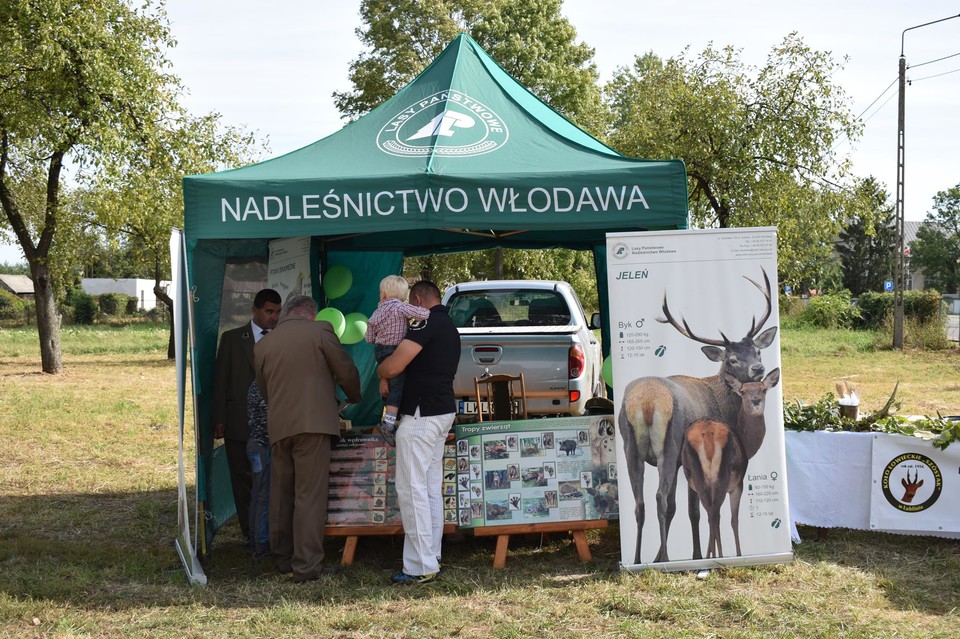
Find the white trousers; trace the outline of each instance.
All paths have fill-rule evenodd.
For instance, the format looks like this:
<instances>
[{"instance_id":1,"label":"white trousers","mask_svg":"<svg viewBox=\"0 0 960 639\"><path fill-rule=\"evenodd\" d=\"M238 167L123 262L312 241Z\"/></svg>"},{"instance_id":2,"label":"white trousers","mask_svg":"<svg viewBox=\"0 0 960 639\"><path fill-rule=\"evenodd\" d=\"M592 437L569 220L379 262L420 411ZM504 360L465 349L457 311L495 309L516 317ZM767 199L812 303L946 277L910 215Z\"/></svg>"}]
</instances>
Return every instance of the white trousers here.
<instances>
[{"instance_id":1,"label":"white trousers","mask_svg":"<svg viewBox=\"0 0 960 639\"><path fill-rule=\"evenodd\" d=\"M396 435L396 478L395 482L404 534L403 571L408 574L418 576L438 573L443 527L442 474L442 460L445 441L455 418L455 413L426 417L420 416L418 410L416 415L402 415Z\"/></svg>"}]
</instances>

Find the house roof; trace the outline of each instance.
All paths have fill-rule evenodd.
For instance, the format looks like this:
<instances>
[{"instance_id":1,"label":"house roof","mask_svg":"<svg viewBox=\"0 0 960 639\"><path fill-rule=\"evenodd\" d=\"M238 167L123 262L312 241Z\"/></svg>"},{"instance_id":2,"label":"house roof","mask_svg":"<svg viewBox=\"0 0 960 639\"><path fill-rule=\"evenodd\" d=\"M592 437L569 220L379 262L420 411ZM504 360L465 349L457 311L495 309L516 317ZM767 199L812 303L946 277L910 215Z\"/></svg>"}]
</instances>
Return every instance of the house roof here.
<instances>
[{"instance_id":1,"label":"house roof","mask_svg":"<svg viewBox=\"0 0 960 639\"><path fill-rule=\"evenodd\" d=\"M24 275L0 274L0 282L8 289L13 293L17 295L34 294L34 285L30 277Z\"/></svg>"}]
</instances>

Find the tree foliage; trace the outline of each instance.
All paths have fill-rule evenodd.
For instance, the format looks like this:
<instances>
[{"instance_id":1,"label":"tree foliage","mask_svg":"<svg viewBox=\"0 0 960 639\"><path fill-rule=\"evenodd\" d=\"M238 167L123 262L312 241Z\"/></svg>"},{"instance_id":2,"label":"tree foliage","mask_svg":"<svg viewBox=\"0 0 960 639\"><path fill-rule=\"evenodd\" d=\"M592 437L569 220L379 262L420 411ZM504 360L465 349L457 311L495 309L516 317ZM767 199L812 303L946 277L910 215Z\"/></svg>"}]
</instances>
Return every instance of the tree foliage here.
<instances>
[{"instance_id":1,"label":"tree foliage","mask_svg":"<svg viewBox=\"0 0 960 639\"><path fill-rule=\"evenodd\" d=\"M576 30L561 13L562 0L362 0L360 11L364 27L357 30L358 37L367 48L350 66L351 91L334 93L335 104L343 117L353 120L380 105L422 72L458 33L465 31L511 75L557 111L585 128L597 130L602 112L597 70L592 61L593 49L576 41Z\"/></svg>"},{"instance_id":2,"label":"tree foliage","mask_svg":"<svg viewBox=\"0 0 960 639\"><path fill-rule=\"evenodd\" d=\"M84 199L93 217L104 229L107 237L123 245L140 272L149 272L155 281L154 294L172 310L172 300L161 286L161 281L169 278L169 241L171 228L184 225L182 182L183 176L231 168L254 161L258 154L255 138L243 130L222 125L218 113L195 118L182 113L175 118L171 117L161 126L155 127L151 135L142 137L134 145L136 152L117 160L103 163ZM173 356L172 325L169 355Z\"/></svg>"},{"instance_id":3,"label":"tree foliage","mask_svg":"<svg viewBox=\"0 0 960 639\"><path fill-rule=\"evenodd\" d=\"M946 293L957 293L960 289L960 184L938 193L934 198L933 211L929 212L917 233L917 237L910 245L910 264L923 270L925 285L929 288L935 288Z\"/></svg>"},{"instance_id":4,"label":"tree foliage","mask_svg":"<svg viewBox=\"0 0 960 639\"><path fill-rule=\"evenodd\" d=\"M62 371L59 318L56 307L58 263L73 209L62 199L64 171L70 166L79 179L105 159L127 157L134 142L152 135L154 127L165 119L179 86L177 79L163 71L168 64L163 53L172 42L162 8L147 4L137 9L125 0L101 0L95 3L63 3L58 0L6 0L0 4L0 200L5 218L25 254L34 282L43 372L55 373Z\"/></svg>"},{"instance_id":5,"label":"tree foliage","mask_svg":"<svg viewBox=\"0 0 960 639\"><path fill-rule=\"evenodd\" d=\"M862 181L858 187L858 193L869 206L869 215L855 217L840 234L837 249L843 269L843 287L857 297L868 291L883 291L883 280L892 279L894 274L897 243L894 206L889 203L889 196L872 177Z\"/></svg>"},{"instance_id":6,"label":"tree foliage","mask_svg":"<svg viewBox=\"0 0 960 639\"><path fill-rule=\"evenodd\" d=\"M729 47L718 50L710 46L695 58L686 51L678 57L663 60L651 53L637 57L631 67L620 69L604 90L611 113L610 143L624 154L648 158L683 158L688 172L691 221L697 227L778 226L781 282L799 284L822 278L821 267L851 203L848 161L837 156L832 148L842 139L856 140L862 128L849 111L847 95L832 79L840 65L827 53L811 49L795 34L790 34L769 53L766 63L760 69L742 63L739 51Z\"/></svg>"}]
</instances>

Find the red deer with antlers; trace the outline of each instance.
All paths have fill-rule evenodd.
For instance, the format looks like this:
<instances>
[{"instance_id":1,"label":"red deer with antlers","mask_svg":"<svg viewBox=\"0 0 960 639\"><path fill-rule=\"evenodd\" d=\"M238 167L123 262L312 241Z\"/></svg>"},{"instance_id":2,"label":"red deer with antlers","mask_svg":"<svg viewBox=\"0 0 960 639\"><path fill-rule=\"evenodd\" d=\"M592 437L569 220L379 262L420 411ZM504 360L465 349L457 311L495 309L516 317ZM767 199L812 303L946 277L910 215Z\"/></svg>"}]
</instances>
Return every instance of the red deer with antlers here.
<instances>
[{"instance_id":1,"label":"red deer with antlers","mask_svg":"<svg viewBox=\"0 0 960 639\"><path fill-rule=\"evenodd\" d=\"M761 382L742 383L731 375L724 375L725 382L743 399L735 425L711 419L696 420L687 428L681 451L681 462L688 484L697 494L708 515L709 536L706 558L723 556L720 528L720 509L729 492L730 498L731 521L737 556L741 556L739 533L739 508L748 461L759 450L765 435L764 409L766 392L780 381L780 369L776 368L768 373Z\"/></svg>"},{"instance_id":2,"label":"red deer with antlers","mask_svg":"<svg viewBox=\"0 0 960 639\"><path fill-rule=\"evenodd\" d=\"M908 469L906 479L901 478L901 482L905 489L905 493L901 500L903 503L911 503L916 494L918 488L922 486L924 482L923 480L918 480L919 471L915 469L913 480L910 479L910 473Z\"/></svg>"},{"instance_id":3,"label":"red deer with antlers","mask_svg":"<svg viewBox=\"0 0 960 639\"><path fill-rule=\"evenodd\" d=\"M700 378L678 375L667 377L645 377L634 380L626 386L618 420L633 494L636 502L635 509L637 528L635 563L640 561L641 537L645 514L643 490L645 463L658 467L659 479L656 498L660 537L660 546L654 562L669 561L667 546L669 528L676 511L676 487L680 464L680 451L687 426L700 419L713 419L727 423L735 423L742 399L724 382L723 375L727 374L742 382L758 381L765 371L760 352L772 344L777 331L777 326L759 332L772 313L771 286L768 275L763 271L765 287L745 276L765 297L766 309L758 322L754 316L750 329L740 341L730 341L721 331L720 340L701 337L693 333L685 320L677 321L670 312L665 292L662 308L665 317L657 321L668 323L686 337L706 345L700 348L709 360L722 363L716 375ZM692 529L694 559L701 559L699 532L700 507L696 493L688 486L688 512Z\"/></svg>"}]
</instances>

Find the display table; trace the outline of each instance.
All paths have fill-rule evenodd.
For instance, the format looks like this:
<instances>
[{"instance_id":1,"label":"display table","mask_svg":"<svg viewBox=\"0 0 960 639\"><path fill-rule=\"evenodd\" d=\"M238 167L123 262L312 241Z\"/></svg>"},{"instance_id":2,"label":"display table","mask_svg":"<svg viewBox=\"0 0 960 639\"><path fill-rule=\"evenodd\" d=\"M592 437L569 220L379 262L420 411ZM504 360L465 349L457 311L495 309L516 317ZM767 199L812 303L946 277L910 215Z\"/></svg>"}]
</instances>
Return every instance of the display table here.
<instances>
[{"instance_id":1,"label":"display table","mask_svg":"<svg viewBox=\"0 0 960 639\"><path fill-rule=\"evenodd\" d=\"M785 439L788 479L788 495L793 539L799 543L800 538L796 528L797 523L824 528L837 527L913 535L927 535L960 539L960 533L931 530L927 531L880 529L871 527L870 518L872 481L872 449L874 437L891 437L887 435L869 432L861 433L816 431L812 432L785 431Z\"/></svg>"}]
</instances>

